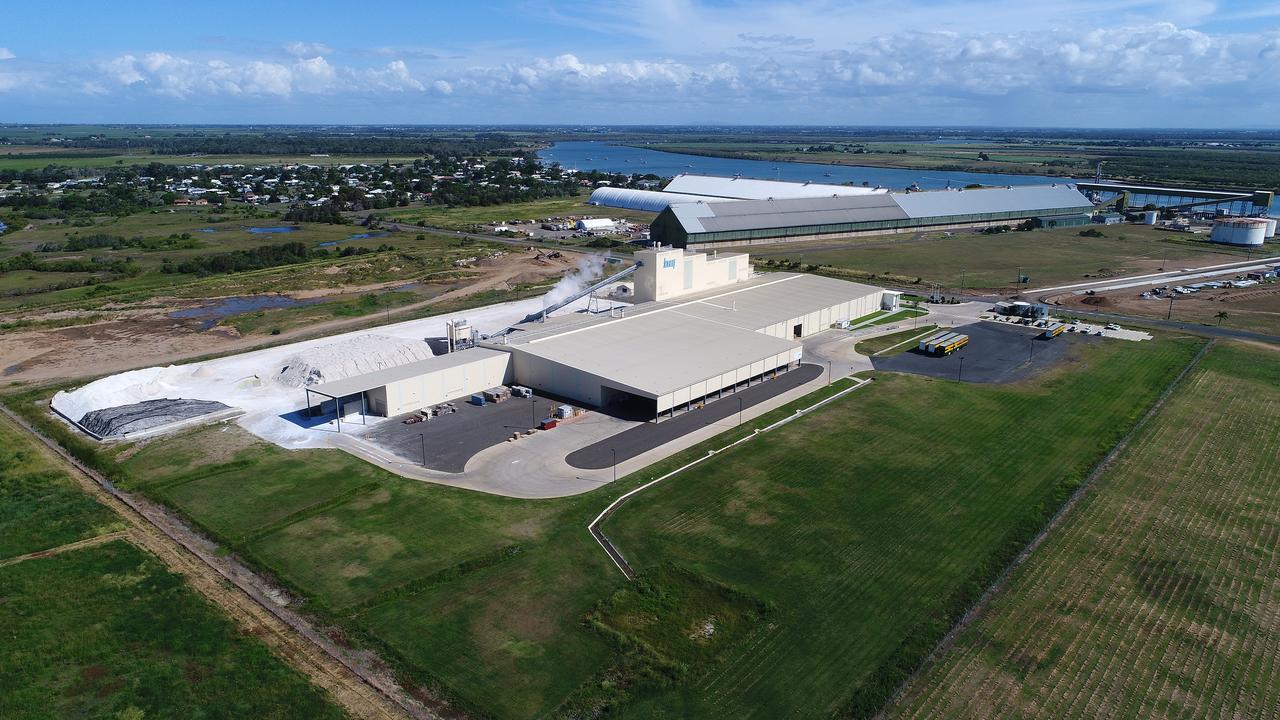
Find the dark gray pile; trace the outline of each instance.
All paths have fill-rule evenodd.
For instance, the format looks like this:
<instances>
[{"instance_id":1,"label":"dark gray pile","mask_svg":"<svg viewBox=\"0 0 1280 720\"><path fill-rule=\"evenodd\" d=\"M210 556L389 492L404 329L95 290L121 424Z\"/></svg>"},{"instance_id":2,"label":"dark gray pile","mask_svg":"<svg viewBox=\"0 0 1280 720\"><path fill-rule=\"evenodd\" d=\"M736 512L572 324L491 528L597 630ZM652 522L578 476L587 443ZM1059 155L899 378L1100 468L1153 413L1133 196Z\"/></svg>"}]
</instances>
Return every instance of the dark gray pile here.
<instances>
[{"instance_id":1,"label":"dark gray pile","mask_svg":"<svg viewBox=\"0 0 1280 720\"><path fill-rule=\"evenodd\" d=\"M102 438L117 437L224 410L230 407L220 402L182 399L158 399L92 411L84 415L78 422L84 429Z\"/></svg>"}]
</instances>

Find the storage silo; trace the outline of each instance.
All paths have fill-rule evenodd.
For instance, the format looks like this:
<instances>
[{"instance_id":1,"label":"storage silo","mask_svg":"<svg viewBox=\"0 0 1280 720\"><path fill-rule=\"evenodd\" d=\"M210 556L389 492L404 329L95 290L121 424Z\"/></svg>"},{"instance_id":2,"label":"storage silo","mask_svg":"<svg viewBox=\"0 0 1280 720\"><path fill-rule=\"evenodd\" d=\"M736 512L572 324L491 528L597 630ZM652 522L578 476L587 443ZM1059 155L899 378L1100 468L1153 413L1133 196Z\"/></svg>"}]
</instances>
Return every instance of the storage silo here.
<instances>
[{"instance_id":1,"label":"storage silo","mask_svg":"<svg viewBox=\"0 0 1280 720\"><path fill-rule=\"evenodd\" d=\"M1265 238L1273 238L1276 234L1278 222L1276 218L1261 217L1256 219L1266 222L1267 226L1265 233Z\"/></svg>"},{"instance_id":2,"label":"storage silo","mask_svg":"<svg viewBox=\"0 0 1280 720\"><path fill-rule=\"evenodd\" d=\"M1150 210L1142 212L1141 221L1143 225L1155 225L1159 216L1159 212L1155 210Z\"/></svg>"},{"instance_id":3,"label":"storage silo","mask_svg":"<svg viewBox=\"0 0 1280 720\"><path fill-rule=\"evenodd\" d=\"M1211 241L1217 243L1242 246L1259 246L1263 244L1268 226L1266 222L1260 219L1248 218L1225 218L1215 221L1211 234Z\"/></svg>"}]
</instances>

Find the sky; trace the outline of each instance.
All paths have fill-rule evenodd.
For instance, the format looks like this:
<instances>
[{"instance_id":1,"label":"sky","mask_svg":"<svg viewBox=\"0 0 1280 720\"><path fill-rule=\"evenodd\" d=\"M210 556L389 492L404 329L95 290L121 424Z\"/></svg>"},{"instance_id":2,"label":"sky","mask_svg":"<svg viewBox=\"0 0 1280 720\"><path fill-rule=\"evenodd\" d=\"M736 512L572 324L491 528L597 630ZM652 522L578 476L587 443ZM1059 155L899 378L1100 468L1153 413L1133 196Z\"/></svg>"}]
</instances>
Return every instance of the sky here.
<instances>
[{"instance_id":1,"label":"sky","mask_svg":"<svg viewBox=\"0 0 1280 720\"><path fill-rule=\"evenodd\" d=\"M1280 1L1136 0L816 0L793 2L694 0L395 2L268 1L199 3L5 0L0 16L0 122L424 124L718 124L1280 128Z\"/></svg>"}]
</instances>

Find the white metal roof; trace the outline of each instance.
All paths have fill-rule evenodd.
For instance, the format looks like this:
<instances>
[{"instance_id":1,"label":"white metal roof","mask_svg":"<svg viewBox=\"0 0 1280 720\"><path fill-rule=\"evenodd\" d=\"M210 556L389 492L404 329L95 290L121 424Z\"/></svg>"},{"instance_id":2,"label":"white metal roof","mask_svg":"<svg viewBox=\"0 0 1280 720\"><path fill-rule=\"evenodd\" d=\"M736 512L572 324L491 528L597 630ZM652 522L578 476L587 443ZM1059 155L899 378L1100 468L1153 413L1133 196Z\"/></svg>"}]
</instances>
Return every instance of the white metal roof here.
<instances>
[{"instance_id":1,"label":"white metal roof","mask_svg":"<svg viewBox=\"0 0 1280 720\"><path fill-rule=\"evenodd\" d=\"M732 198L713 198L675 193L610 187L600 187L593 191L588 202L593 205L653 212L660 212L674 203L704 202L712 200L727 201Z\"/></svg>"},{"instance_id":2,"label":"white metal roof","mask_svg":"<svg viewBox=\"0 0 1280 720\"><path fill-rule=\"evenodd\" d=\"M628 307L622 316L574 314L550 318L545 322L525 323L504 339L513 351L530 353L606 379L615 386L642 395L655 397L800 346L759 332L768 326L881 291L876 287L836 279L797 273L768 273L748 281L666 301L645 303Z\"/></svg>"},{"instance_id":3,"label":"white metal roof","mask_svg":"<svg viewBox=\"0 0 1280 720\"><path fill-rule=\"evenodd\" d=\"M683 174L677 176L664 188L663 192L710 197L745 199L773 199L864 195L888 192L888 189L807 182L789 182L737 177L729 177Z\"/></svg>"},{"instance_id":4,"label":"white metal roof","mask_svg":"<svg viewBox=\"0 0 1280 720\"><path fill-rule=\"evenodd\" d=\"M904 193L893 193L893 199L913 219L956 215L1010 212L1026 212L1092 209L1092 203L1072 186L1064 184L1014 187Z\"/></svg>"},{"instance_id":5,"label":"white metal roof","mask_svg":"<svg viewBox=\"0 0 1280 720\"><path fill-rule=\"evenodd\" d=\"M671 312L651 312L633 315L573 331L536 339L513 347L514 352L528 353L599 377L620 389L654 398L781 353L790 353L801 347L796 343L728 325Z\"/></svg>"},{"instance_id":6,"label":"white metal roof","mask_svg":"<svg viewBox=\"0 0 1280 720\"><path fill-rule=\"evenodd\" d=\"M343 397L384 386L391 383L416 377L438 371L483 361L487 359L506 355L503 352L481 347L474 347L367 373L311 386L305 389L331 397Z\"/></svg>"},{"instance_id":7,"label":"white metal roof","mask_svg":"<svg viewBox=\"0 0 1280 720\"><path fill-rule=\"evenodd\" d=\"M689 234L713 232L900 220L920 220L989 213L1024 213L1029 216L1046 213L1081 212L1092 209L1092 203L1073 187L1068 185L1044 185L952 191L928 191L856 196L672 204L669 209Z\"/></svg>"}]
</instances>

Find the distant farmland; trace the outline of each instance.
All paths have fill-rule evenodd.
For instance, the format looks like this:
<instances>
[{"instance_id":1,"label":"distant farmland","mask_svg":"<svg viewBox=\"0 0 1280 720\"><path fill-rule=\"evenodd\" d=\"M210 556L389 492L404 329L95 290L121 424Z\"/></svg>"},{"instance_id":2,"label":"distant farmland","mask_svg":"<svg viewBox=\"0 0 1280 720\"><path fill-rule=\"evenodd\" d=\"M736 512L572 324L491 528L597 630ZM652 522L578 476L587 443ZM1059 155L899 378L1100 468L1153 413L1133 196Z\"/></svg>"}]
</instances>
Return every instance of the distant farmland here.
<instances>
[{"instance_id":1,"label":"distant farmland","mask_svg":"<svg viewBox=\"0 0 1280 720\"><path fill-rule=\"evenodd\" d=\"M1153 343L1100 345L1083 352L1073 365L1089 370L1058 371L1045 380L1011 386L983 387L882 373L869 389L732 451L634 499L604 524L604 530L637 569L674 562L767 603L775 610L753 632L677 690L648 692L625 717L772 718L870 714L880 707L907 669L921 658L1006 559L1015 553L1187 362L1199 343L1164 338Z\"/></svg>"},{"instance_id":2,"label":"distant farmland","mask_svg":"<svg viewBox=\"0 0 1280 720\"><path fill-rule=\"evenodd\" d=\"M1280 360L1274 351L1217 346L1098 484L943 658L914 684L892 715L903 718L962 717L980 718L1219 717L1275 718L1280 715L1280 557L1276 553L1280 526Z\"/></svg>"}]
</instances>

